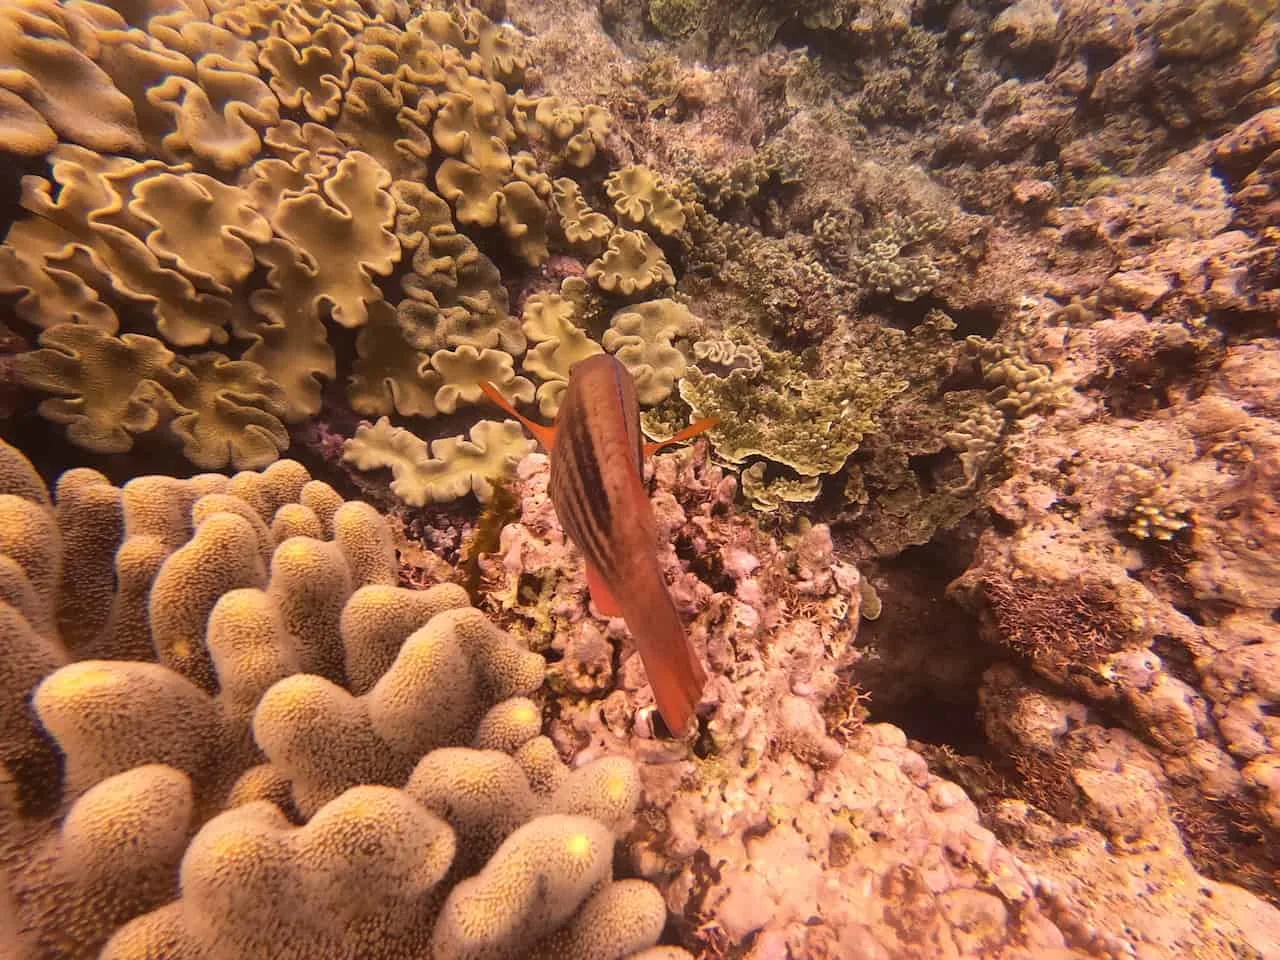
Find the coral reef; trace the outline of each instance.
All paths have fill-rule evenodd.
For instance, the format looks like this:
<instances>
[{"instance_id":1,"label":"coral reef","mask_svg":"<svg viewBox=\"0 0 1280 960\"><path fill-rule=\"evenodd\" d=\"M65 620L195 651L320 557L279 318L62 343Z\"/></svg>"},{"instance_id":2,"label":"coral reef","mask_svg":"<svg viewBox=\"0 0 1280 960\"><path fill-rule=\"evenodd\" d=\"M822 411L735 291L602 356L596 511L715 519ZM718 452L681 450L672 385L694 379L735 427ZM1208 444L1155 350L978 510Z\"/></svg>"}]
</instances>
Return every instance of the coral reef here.
<instances>
[{"instance_id":1,"label":"coral reef","mask_svg":"<svg viewBox=\"0 0 1280 960\"><path fill-rule=\"evenodd\" d=\"M1275 0L1021 0L997 4L883 0L645 0L239 0L115 3L14 0L0 12L0 126L8 202L0 251L0 431L33 459L0 442L0 874L0 953L22 957L703 957L1223 957L1280 955L1277 617L1280 331L1280 20ZM648 438L668 437L699 415L721 418L703 442L645 463L670 591L710 677L693 731L669 738L623 624L600 616L546 496L548 458L481 399L480 379L543 420L555 418L574 363L607 350L635 376Z\"/></svg>"},{"instance_id":2,"label":"coral reef","mask_svg":"<svg viewBox=\"0 0 1280 960\"><path fill-rule=\"evenodd\" d=\"M539 709L527 696L542 685L544 660L488 621L453 583L416 591L399 588L392 536L381 516L363 503L347 503L290 459L261 473L136 478L120 489L91 470L69 471L51 501L34 470L14 448L2 445L4 486L0 496L4 729L0 752L5 771L0 850L18 957L32 957L358 957L551 956L613 959L640 954L659 939L667 911L658 890L641 880L612 881L614 832L627 823L639 795L635 767L621 757L565 768L542 735Z\"/></svg>"},{"instance_id":3,"label":"coral reef","mask_svg":"<svg viewBox=\"0 0 1280 960\"><path fill-rule=\"evenodd\" d=\"M985 532L974 565L953 588L980 611L992 641L1011 647L1035 674L1091 707L1117 712L1143 741L1127 740L1125 748L1153 768L1166 801L1188 820L1245 824L1269 840L1258 848L1261 861L1236 864L1241 875L1265 886L1276 868L1261 851L1274 848L1277 832L1268 737L1268 681L1257 671L1266 656L1276 600L1269 544L1277 447L1273 421L1254 406L1258 383L1272 381L1278 353L1268 345L1230 345L1201 395L1139 422L1120 418L1035 437L1019 452L1015 473L996 494L992 506L1017 526L1008 536ZM1027 743L1028 732L1015 727L1015 744L1040 760L1094 727L1086 724L1079 734L1064 728L1047 742ZM1057 458L1063 473L1032 480L1030 465ZM990 709L1002 714L1008 710L994 693ZM1100 323L1098 338L1112 332Z\"/></svg>"},{"instance_id":4,"label":"coral reef","mask_svg":"<svg viewBox=\"0 0 1280 960\"><path fill-rule=\"evenodd\" d=\"M1181 843L1177 813L1161 802L1148 768L1119 750L1138 742L1119 731L1097 733L1073 770L1091 804L1090 824L1068 827L1021 801L1005 800L989 818L957 784L936 775L895 726L864 723L866 710L855 687L864 655L854 640L865 591L856 569L839 560L826 525L811 525L783 543L772 541L733 506L735 479L694 449L655 458L655 510L670 546L662 552L673 595L691 620L690 635L711 674L693 747L656 738L650 694L622 633L587 607L585 575L560 533L546 496L546 458L533 454L520 465L521 518L503 531L501 555L484 562L493 610L533 644L559 654L548 675L561 703L549 735L580 761L621 755L636 757L643 798L626 849L637 872L661 885L686 945L715 957L750 942L749 956L1069 956L1174 955L1181 948L1206 956L1231 956L1232 943L1249 942L1263 955L1280 945L1280 913L1243 890L1200 875ZM1012 726L1044 715L1002 700L990 716ZM1152 870L1152 886L1137 889L1124 878L1132 871Z\"/></svg>"}]
</instances>

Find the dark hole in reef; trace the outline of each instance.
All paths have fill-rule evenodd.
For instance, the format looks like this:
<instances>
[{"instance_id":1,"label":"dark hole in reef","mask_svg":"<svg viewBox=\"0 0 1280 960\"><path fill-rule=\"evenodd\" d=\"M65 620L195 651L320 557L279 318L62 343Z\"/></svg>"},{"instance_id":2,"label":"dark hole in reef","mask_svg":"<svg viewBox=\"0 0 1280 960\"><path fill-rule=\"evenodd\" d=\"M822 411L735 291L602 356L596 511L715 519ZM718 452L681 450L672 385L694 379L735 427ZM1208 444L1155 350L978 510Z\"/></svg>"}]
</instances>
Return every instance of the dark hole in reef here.
<instances>
[{"instance_id":1,"label":"dark hole in reef","mask_svg":"<svg viewBox=\"0 0 1280 960\"><path fill-rule=\"evenodd\" d=\"M1280 607L1276 607L1271 612L1271 618L1273 622L1280 623Z\"/></svg>"},{"instance_id":2,"label":"dark hole in reef","mask_svg":"<svg viewBox=\"0 0 1280 960\"><path fill-rule=\"evenodd\" d=\"M1151 642L1151 649L1163 661L1166 668L1179 680L1193 687L1199 685L1200 677L1192 655L1183 642L1174 637L1166 635L1156 635Z\"/></svg>"},{"instance_id":3,"label":"dark hole in reef","mask_svg":"<svg viewBox=\"0 0 1280 960\"><path fill-rule=\"evenodd\" d=\"M913 301L899 301L890 294L873 293L864 298L863 306L866 311L881 314L895 328L910 331L924 321L931 310L942 310L957 325L950 332L953 339L962 340L971 335L981 336L987 338L994 336L1001 324L1001 319L993 308L985 306L962 308L949 307L944 301L930 295L920 297Z\"/></svg>"},{"instance_id":4,"label":"dark hole in reef","mask_svg":"<svg viewBox=\"0 0 1280 960\"><path fill-rule=\"evenodd\" d=\"M44 398L31 391L25 391L19 402L30 404L13 411L7 420L0 420L0 437L23 452L32 463L47 485L52 489L63 471L73 467L87 467L97 470L118 486L135 476L143 474L165 474L182 479L201 472L182 455L180 445L167 437L150 435L139 438L132 450L123 454L101 454L86 450L70 442L63 427L43 419L36 411L36 401Z\"/></svg>"},{"instance_id":5,"label":"dark hole in reef","mask_svg":"<svg viewBox=\"0 0 1280 960\"><path fill-rule=\"evenodd\" d=\"M976 618L944 595L947 585L964 571L972 560L975 538L962 524L936 537L931 543L906 549L892 560L882 561L871 575L883 603L879 619L860 624L858 644L879 653L856 665L850 677L868 697L869 720L897 725L913 740L948 747L958 753L983 756L989 748L978 718L977 692L982 674L995 655L978 639Z\"/></svg>"},{"instance_id":6,"label":"dark hole in reef","mask_svg":"<svg viewBox=\"0 0 1280 960\"><path fill-rule=\"evenodd\" d=\"M946 745L961 754L981 756L988 750L988 743L977 716L978 704L976 694L970 700L950 701L922 692L913 698L877 707L874 693L870 701L870 719L874 722L887 722L899 727L912 740L935 745Z\"/></svg>"},{"instance_id":7,"label":"dark hole in reef","mask_svg":"<svg viewBox=\"0 0 1280 960\"><path fill-rule=\"evenodd\" d=\"M959 476L961 472L958 457L949 448L935 453L912 455L908 458L910 467L919 479L922 491L930 495Z\"/></svg>"},{"instance_id":8,"label":"dark hole in reef","mask_svg":"<svg viewBox=\"0 0 1280 960\"><path fill-rule=\"evenodd\" d=\"M1013 66L1019 78L1033 81L1042 78L1052 70L1056 61L1056 51L1052 44L1032 45L1025 53L1018 54L1011 50L1007 53L1008 60Z\"/></svg>"},{"instance_id":9,"label":"dark hole in reef","mask_svg":"<svg viewBox=\"0 0 1280 960\"><path fill-rule=\"evenodd\" d=\"M1018 529L1018 525L1016 521L1006 517L993 510L990 515L990 520L993 528L998 532L1005 535L1013 535Z\"/></svg>"},{"instance_id":10,"label":"dark hole in reef","mask_svg":"<svg viewBox=\"0 0 1280 960\"><path fill-rule=\"evenodd\" d=\"M1226 336L1228 344L1237 344L1250 340L1274 336L1275 328L1275 314L1263 311L1247 311L1235 309L1211 311L1206 318L1208 324L1219 330Z\"/></svg>"},{"instance_id":11,"label":"dark hole in reef","mask_svg":"<svg viewBox=\"0 0 1280 960\"><path fill-rule=\"evenodd\" d=\"M51 174L51 168L41 159L22 158L9 154L0 154L0 241L7 237L7 233L14 222L28 215L20 205L22 189L21 182L24 175L39 175L48 178Z\"/></svg>"},{"instance_id":12,"label":"dark hole in reef","mask_svg":"<svg viewBox=\"0 0 1280 960\"><path fill-rule=\"evenodd\" d=\"M1188 618L1192 622L1198 626L1203 626L1207 623L1202 613L1197 607L1188 605L1175 605L1174 606L1177 611Z\"/></svg>"},{"instance_id":13,"label":"dark hole in reef","mask_svg":"<svg viewBox=\"0 0 1280 960\"><path fill-rule=\"evenodd\" d=\"M775 34L773 42L790 49L806 48L811 59L821 60L823 69L838 78L848 81L856 77L860 72L853 48L866 45L852 43L847 32L808 28L796 15L781 23Z\"/></svg>"},{"instance_id":14,"label":"dark hole in reef","mask_svg":"<svg viewBox=\"0 0 1280 960\"><path fill-rule=\"evenodd\" d=\"M1034 162L1038 164L1057 164L1060 154L1060 145L1055 141L1047 140L1041 142L1036 145L1033 152Z\"/></svg>"},{"instance_id":15,"label":"dark hole in reef","mask_svg":"<svg viewBox=\"0 0 1280 960\"><path fill-rule=\"evenodd\" d=\"M735 581L724 571L722 555L718 549L709 553L699 552L692 540L684 536L678 536L675 542L676 555L689 566L690 571L718 592L733 593L736 586Z\"/></svg>"},{"instance_id":16,"label":"dark hole in reef","mask_svg":"<svg viewBox=\"0 0 1280 960\"><path fill-rule=\"evenodd\" d=\"M952 11L956 4L953 0L931 0L924 4L919 13L921 26L926 30L934 32L939 32L947 30Z\"/></svg>"},{"instance_id":17,"label":"dark hole in reef","mask_svg":"<svg viewBox=\"0 0 1280 960\"><path fill-rule=\"evenodd\" d=\"M1119 416L1138 419L1144 414L1168 408L1174 400L1170 392L1174 386L1190 384L1192 388L1184 392L1192 396L1199 392L1196 382L1202 357L1194 347L1188 347L1135 357L1115 357L1116 372L1103 383L1103 398L1109 410Z\"/></svg>"}]
</instances>

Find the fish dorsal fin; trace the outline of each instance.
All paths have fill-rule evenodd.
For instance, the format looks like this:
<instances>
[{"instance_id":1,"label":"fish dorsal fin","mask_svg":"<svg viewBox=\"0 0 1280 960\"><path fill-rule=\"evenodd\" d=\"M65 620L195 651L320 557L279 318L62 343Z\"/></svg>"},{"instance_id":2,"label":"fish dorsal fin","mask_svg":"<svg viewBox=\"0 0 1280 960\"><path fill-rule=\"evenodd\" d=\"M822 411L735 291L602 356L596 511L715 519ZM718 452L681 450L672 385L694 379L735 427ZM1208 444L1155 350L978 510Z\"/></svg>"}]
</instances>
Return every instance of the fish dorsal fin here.
<instances>
[{"instance_id":1,"label":"fish dorsal fin","mask_svg":"<svg viewBox=\"0 0 1280 960\"><path fill-rule=\"evenodd\" d=\"M622 617L621 607L606 584L603 576L589 560L585 562L586 568L586 577L591 598L600 614L606 617Z\"/></svg>"},{"instance_id":2,"label":"fish dorsal fin","mask_svg":"<svg viewBox=\"0 0 1280 960\"><path fill-rule=\"evenodd\" d=\"M651 456L659 450L669 445L683 442L693 438L714 427L720 423L720 419L714 416L701 419L681 430L671 437L662 441L646 443L644 447L644 456Z\"/></svg>"},{"instance_id":3,"label":"fish dorsal fin","mask_svg":"<svg viewBox=\"0 0 1280 960\"><path fill-rule=\"evenodd\" d=\"M540 444L550 453L554 447L557 429L554 424L549 426L536 423L518 412L493 384L486 380L480 380L479 385L483 393L492 401L509 414L519 420Z\"/></svg>"}]
</instances>

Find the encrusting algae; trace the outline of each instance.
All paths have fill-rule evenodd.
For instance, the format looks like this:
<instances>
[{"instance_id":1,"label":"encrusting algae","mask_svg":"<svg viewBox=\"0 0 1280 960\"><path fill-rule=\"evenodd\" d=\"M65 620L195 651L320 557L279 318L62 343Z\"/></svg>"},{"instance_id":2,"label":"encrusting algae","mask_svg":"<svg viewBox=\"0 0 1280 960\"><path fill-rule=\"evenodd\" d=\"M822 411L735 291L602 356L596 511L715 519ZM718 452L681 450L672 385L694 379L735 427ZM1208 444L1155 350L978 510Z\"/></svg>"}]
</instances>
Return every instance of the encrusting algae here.
<instances>
[{"instance_id":1,"label":"encrusting algae","mask_svg":"<svg viewBox=\"0 0 1280 960\"><path fill-rule=\"evenodd\" d=\"M1280 325L1280 10L1275 1L1018 0L1003 4L850 0L7 0L0 16L0 542L0 955L18 960L467 960L685 960L1221 958L1280 956L1280 575Z\"/></svg>"}]
</instances>

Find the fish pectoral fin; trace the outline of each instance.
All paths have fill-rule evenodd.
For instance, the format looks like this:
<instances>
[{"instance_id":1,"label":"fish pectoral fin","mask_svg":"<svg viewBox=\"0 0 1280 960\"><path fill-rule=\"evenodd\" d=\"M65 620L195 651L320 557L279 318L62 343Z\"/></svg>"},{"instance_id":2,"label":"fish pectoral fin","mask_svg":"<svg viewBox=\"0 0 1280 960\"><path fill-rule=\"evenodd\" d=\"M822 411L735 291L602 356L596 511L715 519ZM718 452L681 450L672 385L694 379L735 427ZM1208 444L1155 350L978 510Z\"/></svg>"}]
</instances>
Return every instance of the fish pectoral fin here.
<instances>
[{"instance_id":1,"label":"fish pectoral fin","mask_svg":"<svg viewBox=\"0 0 1280 960\"><path fill-rule=\"evenodd\" d=\"M671 437L662 441L646 443L644 447L645 456L651 456L659 450L669 445L684 442L697 436L716 426L720 423L720 418L714 416L701 419L681 430Z\"/></svg>"},{"instance_id":2,"label":"fish pectoral fin","mask_svg":"<svg viewBox=\"0 0 1280 960\"><path fill-rule=\"evenodd\" d=\"M585 561L587 582L591 598L600 614L606 617L618 617L622 616L621 608L608 587L602 575L589 561Z\"/></svg>"},{"instance_id":3,"label":"fish pectoral fin","mask_svg":"<svg viewBox=\"0 0 1280 960\"><path fill-rule=\"evenodd\" d=\"M550 453L555 444L556 430L555 425L548 426L536 423L518 412L514 407L490 381L480 380L479 385L483 393L493 402L499 406L506 412L520 421L539 443Z\"/></svg>"}]
</instances>

